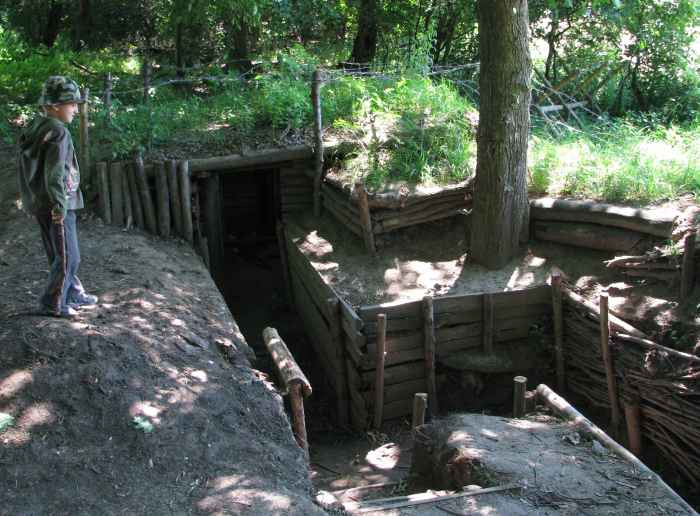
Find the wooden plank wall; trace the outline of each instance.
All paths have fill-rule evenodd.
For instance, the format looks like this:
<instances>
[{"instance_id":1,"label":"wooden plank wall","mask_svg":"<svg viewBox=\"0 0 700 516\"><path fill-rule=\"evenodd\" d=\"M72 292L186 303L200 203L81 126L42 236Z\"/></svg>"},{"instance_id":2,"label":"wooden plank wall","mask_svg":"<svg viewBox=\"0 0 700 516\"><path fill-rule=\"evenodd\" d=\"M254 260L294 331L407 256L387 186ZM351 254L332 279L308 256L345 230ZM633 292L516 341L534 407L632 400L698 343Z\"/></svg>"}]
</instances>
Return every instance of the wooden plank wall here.
<instances>
[{"instance_id":1,"label":"wooden plank wall","mask_svg":"<svg viewBox=\"0 0 700 516\"><path fill-rule=\"evenodd\" d=\"M414 392L426 392L426 374L424 366L424 337L422 301L414 301L361 307L358 313L362 321L365 346L359 345L360 355L348 354L351 362L347 372L350 383L350 395L353 402L363 406L356 410L361 415L372 414L373 388L375 375L376 329L376 316L380 313L386 314L387 324L385 371L384 418L389 419L405 416L411 413ZM433 298L437 360L459 352L483 353L484 341L483 294ZM549 318L552 312L550 287L546 285L525 290L493 293L494 313L493 328L485 328L493 338L492 345L496 348L513 344L527 342L534 324Z\"/></svg>"},{"instance_id":2,"label":"wooden plank wall","mask_svg":"<svg viewBox=\"0 0 700 516\"><path fill-rule=\"evenodd\" d=\"M280 211L282 219L285 220L287 215L294 212L306 210L313 207L313 180L309 174L313 172L313 163L307 160L284 163L279 169L279 189Z\"/></svg>"}]
</instances>

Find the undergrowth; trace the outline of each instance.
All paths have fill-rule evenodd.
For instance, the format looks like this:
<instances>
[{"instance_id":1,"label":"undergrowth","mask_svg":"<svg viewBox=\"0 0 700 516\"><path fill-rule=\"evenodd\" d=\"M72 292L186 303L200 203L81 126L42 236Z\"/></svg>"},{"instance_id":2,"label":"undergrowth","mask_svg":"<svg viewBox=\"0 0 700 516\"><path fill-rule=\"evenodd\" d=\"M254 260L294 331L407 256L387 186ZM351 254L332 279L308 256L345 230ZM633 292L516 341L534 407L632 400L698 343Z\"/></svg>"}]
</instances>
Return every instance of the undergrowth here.
<instances>
[{"instance_id":1,"label":"undergrowth","mask_svg":"<svg viewBox=\"0 0 700 516\"><path fill-rule=\"evenodd\" d=\"M96 160L128 156L132 152L189 138L204 146L230 136L243 143L256 130L279 134L294 130L303 132L312 126L312 112L309 97L310 74L319 61L295 46L259 67L256 74L240 79L214 68L189 71L189 78L208 77L188 87L165 83L173 74L171 69L154 70L153 89L144 101L139 57L128 53L49 51L39 54L14 43L0 50L0 136L7 144L15 140L16 128L33 115L43 79L52 74L67 74L91 90L91 118ZM350 179L362 178L374 189L390 183L449 184L473 175L476 164L475 132L479 110L449 82L408 70L402 78L353 76L331 73L323 89L323 117L326 136L355 141L357 150L342 162L342 172ZM670 127L652 118L632 118L616 122L596 123L555 136L536 123L533 128L529 152L530 190L535 194L592 198L612 202L647 202L700 193L700 126ZM114 94L109 114L102 101L103 79L108 70L114 77ZM106 156L101 149L110 149Z\"/></svg>"}]
</instances>

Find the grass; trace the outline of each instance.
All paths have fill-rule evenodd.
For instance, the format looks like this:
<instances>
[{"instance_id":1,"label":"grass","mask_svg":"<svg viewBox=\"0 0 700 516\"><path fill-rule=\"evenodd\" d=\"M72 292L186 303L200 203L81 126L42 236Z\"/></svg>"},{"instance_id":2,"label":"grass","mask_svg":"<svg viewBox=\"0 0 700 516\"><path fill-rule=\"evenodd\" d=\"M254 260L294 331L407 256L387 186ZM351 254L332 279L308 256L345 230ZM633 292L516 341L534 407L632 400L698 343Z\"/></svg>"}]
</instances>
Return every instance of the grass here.
<instances>
[{"instance_id":1,"label":"grass","mask_svg":"<svg viewBox=\"0 0 700 516\"><path fill-rule=\"evenodd\" d=\"M290 130L305 131L313 124L309 91L310 72L318 60L296 47L263 66L259 74L244 82L226 76L224 81L205 81L186 91L167 84L153 90L147 103L143 103L138 56L101 52L75 54L68 51L52 51L45 54L32 53L18 45L7 45L0 53L0 138L12 143L16 135L12 126L32 116L43 80L51 74L68 74L92 91L93 142L102 142L112 155L93 156L100 159L128 156L135 150L179 140L183 136L204 146L222 139L222 127L243 143L255 130L279 134ZM323 90L323 117L327 135L356 141L359 149L342 163L343 173L353 179L361 177L374 189L388 183L445 184L460 181L474 174L476 162L475 131L479 110L450 83L407 72L403 79L331 75ZM639 118L594 125L556 137L535 124L529 150L530 190L536 194L593 198L604 201L647 203L688 193L700 195L700 126L668 127L657 121ZM115 76L115 94L109 120L100 99L102 78L108 70ZM217 69L195 71L198 76L221 74ZM74 66L76 60L96 74L86 74ZM165 80L156 73L154 85Z\"/></svg>"}]
</instances>

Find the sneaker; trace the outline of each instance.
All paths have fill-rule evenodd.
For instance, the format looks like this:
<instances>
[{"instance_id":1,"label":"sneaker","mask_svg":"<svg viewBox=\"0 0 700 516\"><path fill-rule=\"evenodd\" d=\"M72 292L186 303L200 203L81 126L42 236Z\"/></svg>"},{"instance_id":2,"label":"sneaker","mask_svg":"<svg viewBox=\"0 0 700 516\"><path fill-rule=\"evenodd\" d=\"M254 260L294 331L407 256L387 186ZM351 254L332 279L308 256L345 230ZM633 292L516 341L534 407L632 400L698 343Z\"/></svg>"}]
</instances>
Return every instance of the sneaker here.
<instances>
[{"instance_id":1,"label":"sneaker","mask_svg":"<svg viewBox=\"0 0 700 516\"><path fill-rule=\"evenodd\" d=\"M79 307L87 305L94 305L98 303L98 298L97 296L84 293L80 293L72 297L69 303L71 305L75 305Z\"/></svg>"}]
</instances>

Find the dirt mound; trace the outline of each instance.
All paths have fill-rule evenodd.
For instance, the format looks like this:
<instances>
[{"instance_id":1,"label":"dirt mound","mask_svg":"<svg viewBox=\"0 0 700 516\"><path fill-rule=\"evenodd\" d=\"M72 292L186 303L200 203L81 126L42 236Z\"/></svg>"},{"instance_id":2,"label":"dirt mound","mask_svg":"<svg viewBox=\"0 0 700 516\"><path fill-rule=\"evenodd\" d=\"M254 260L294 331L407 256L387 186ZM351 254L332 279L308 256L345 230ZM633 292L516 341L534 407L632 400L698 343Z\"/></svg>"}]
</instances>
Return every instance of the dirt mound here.
<instances>
[{"instance_id":1,"label":"dirt mound","mask_svg":"<svg viewBox=\"0 0 700 516\"><path fill-rule=\"evenodd\" d=\"M35 224L27 216L3 214L0 230L0 416L12 424L0 432L0 515L41 514L323 514L311 501L309 473L303 454L294 442L279 394L248 364L247 345L201 261L188 246L102 225L99 220L82 220L79 228L83 258L81 280L100 297L100 306L82 309L78 319L71 321L37 315L35 302L47 276L47 265Z\"/></svg>"}]
</instances>

